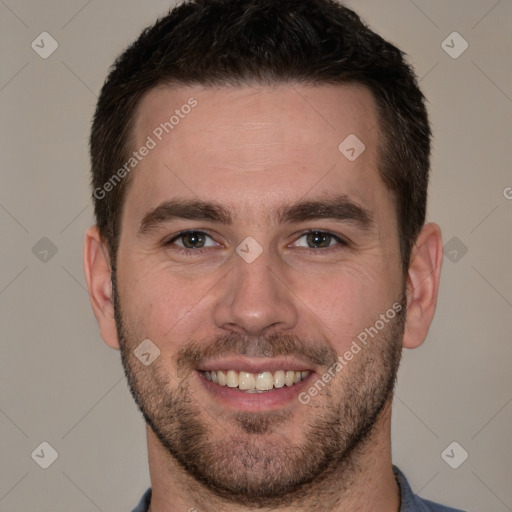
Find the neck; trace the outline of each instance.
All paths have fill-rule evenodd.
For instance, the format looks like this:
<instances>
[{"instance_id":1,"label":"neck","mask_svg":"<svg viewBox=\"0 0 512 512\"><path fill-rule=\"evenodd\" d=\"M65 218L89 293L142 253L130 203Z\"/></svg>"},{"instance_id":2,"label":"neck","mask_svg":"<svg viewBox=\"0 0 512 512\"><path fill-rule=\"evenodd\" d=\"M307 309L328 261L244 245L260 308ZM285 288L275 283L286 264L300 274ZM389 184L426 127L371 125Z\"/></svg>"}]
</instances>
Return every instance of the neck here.
<instances>
[{"instance_id":1,"label":"neck","mask_svg":"<svg viewBox=\"0 0 512 512\"><path fill-rule=\"evenodd\" d=\"M327 512L339 512L349 510L356 512L367 512L377 510L384 512L398 512L400 507L399 489L392 471L390 430L391 418L391 400L383 410L374 428L367 438L352 451L348 460L319 483L311 483L300 503L294 503L271 509L278 512ZM198 482L185 472L169 454L156 437L150 427L147 426L148 453L152 492L150 512L211 512L221 510L228 512L249 512L257 509L244 507L224 500L209 491L205 485ZM266 512L270 509L258 508L258 512Z\"/></svg>"}]
</instances>

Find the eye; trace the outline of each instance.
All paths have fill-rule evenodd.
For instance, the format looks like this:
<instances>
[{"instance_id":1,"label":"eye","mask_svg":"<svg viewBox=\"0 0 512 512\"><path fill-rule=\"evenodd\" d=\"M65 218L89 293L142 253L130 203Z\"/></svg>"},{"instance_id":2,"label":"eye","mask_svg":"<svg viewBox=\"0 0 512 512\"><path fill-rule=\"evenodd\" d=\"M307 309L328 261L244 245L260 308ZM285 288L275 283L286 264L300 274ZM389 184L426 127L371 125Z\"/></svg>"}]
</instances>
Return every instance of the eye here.
<instances>
[{"instance_id":1,"label":"eye","mask_svg":"<svg viewBox=\"0 0 512 512\"><path fill-rule=\"evenodd\" d=\"M192 230L190 231L183 232L169 240L165 245L175 245L186 250L193 250L202 249L208 247L214 247L217 245L213 239L209 235L202 231L194 231Z\"/></svg>"},{"instance_id":2,"label":"eye","mask_svg":"<svg viewBox=\"0 0 512 512\"><path fill-rule=\"evenodd\" d=\"M312 249L322 249L331 247L337 245L347 245L347 243L339 237L331 233L323 231L315 230L311 230L299 237L298 240L291 246L300 247L304 247Z\"/></svg>"}]
</instances>

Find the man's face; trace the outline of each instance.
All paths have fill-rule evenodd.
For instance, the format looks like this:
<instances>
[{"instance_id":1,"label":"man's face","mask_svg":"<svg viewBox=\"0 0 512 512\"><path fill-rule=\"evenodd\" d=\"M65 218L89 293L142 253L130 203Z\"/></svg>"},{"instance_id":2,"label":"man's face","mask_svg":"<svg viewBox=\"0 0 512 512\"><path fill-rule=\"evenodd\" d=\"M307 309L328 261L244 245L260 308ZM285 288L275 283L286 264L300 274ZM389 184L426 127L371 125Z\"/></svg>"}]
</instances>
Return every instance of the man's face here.
<instances>
[{"instance_id":1,"label":"man's face","mask_svg":"<svg viewBox=\"0 0 512 512\"><path fill-rule=\"evenodd\" d=\"M136 401L162 445L182 467L219 494L248 503L276 499L326 476L343 462L374 425L390 395L400 356L405 311L391 319L390 308L403 300L404 284L400 259L397 223L393 200L377 172L378 129L374 99L366 89L350 85L309 87L285 85L274 88L209 88L189 87L153 89L141 102L134 128L134 150L146 144L149 135L156 143L133 171L122 215L116 279L116 319L125 369ZM160 356L147 367L133 355L135 348L146 338L159 348ZM154 131L192 98L198 102L158 141ZM352 133L366 146L355 160L348 158L362 146L337 148ZM344 358L340 368L336 363L338 355Z\"/></svg>"}]
</instances>

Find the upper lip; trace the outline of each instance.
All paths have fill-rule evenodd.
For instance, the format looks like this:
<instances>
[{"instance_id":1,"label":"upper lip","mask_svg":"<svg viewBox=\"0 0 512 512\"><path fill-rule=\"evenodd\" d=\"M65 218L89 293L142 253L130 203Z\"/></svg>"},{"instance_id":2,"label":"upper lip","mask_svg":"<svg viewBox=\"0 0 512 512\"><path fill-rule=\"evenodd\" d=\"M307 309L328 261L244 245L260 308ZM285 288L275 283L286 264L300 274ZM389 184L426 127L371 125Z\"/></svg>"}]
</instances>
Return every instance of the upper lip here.
<instances>
[{"instance_id":1,"label":"upper lip","mask_svg":"<svg viewBox=\"0 0 512 512\"><path fill-rule=\"evenodd\" d=\"M232 356L208 360L200 363L197 369L200 371L209 371L230 370L243 371L256 374L266 371L274 372L279 370L292 371L314 371L313 364L300 359L295 356L255 357Z\"/></svg>"}]
</instances>

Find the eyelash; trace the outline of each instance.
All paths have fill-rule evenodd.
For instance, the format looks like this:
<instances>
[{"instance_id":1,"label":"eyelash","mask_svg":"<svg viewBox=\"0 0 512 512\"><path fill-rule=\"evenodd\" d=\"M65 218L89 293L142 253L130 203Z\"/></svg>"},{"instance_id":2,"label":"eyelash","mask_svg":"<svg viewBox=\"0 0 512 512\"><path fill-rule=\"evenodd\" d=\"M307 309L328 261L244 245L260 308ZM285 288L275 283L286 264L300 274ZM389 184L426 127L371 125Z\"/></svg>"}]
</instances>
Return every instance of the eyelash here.
<instances>
[{"instance_id":1,"label":"eyelash","mask_svg":"<svg viewBox=\"0 0 512 512\"><path fill-rule=\"evenodd\" d=\"M183 231L175 235L170 239L164 242L163 245L166 247L172 246L175 241L190 233L196 233L205 235L213 240L213 237L206 231L194 229ZM197 256L204 253L206 250L210 249L209 247L205 248L191 249L183 248L185 247L174 246L173 250L186 256Z\"/></svg>"},{"instance_id":2,"label":"eyelash","mask_svg":"<svg viewBox=\"0 0 512 512\"><path fill-rule=\"evenodd\" d=\"M302 248L309 253L316 254L321 251L322 253L338 250L342 247L348 247L350 246L349 242L345 239L328 231L315 229L311 229L303 232L297 237L296 241L309 234L314 233L331 236L337 243L335 246L323 248ZM204 235L213 240L213 238L207 231L201 230L194 229L183 231L175 235L170 239L162 243L166 247L172 246L175 241L190 233L196 233ZM173 246L173 250L188 256L197 256L202 254L209 249L211 249L211 247L193 249L189 249L177 246Z\"/></svg>"},{"instance_id":3,"label":"eyelash","mask_svg":"<svg viewBox=\"0 0 512 512\"><path fill-rule=\"evenodd\" d=\"M309 234L315 233L322 235L328 235L338 243L333 246L329 246L325 248L317 248L301 247L301 249L305 250L310 253L314 254L318 254L319 251L324 252L329 252L333 251L338 250L343 247L348 247L349 244L347 240L331 232L317 229L310 229L303 232L297 237L296 241Z\"/></svg>"}]
</instances>

